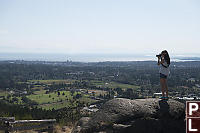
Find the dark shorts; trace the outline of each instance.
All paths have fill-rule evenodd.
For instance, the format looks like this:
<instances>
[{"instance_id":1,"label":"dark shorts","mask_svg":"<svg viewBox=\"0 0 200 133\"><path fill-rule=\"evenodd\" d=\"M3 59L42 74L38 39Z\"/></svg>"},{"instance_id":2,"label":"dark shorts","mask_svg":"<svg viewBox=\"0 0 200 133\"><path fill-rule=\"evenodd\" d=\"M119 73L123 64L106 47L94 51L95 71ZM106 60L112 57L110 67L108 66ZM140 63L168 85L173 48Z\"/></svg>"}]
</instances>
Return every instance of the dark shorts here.
<instances>
[{"instance_id":1,"label":"dark shorts","mask_svg":"<svg viewBox=\"0 0 200 133\"><path fill-rule=\"evenodd\" d=\"M167 78L167 76L161 73L160 74L160 78L168 79Z\"/></svg>"}]
</instances>

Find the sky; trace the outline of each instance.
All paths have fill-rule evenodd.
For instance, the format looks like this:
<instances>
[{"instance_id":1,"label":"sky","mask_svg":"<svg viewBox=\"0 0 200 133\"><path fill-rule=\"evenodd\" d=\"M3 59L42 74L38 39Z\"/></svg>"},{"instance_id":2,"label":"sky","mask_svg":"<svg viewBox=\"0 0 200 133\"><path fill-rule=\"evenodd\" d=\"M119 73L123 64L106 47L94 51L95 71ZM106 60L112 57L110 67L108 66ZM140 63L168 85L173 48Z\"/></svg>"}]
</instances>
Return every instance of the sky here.
<instances>
[{"instance_id":1,"label":"sky","mask_svg":"<svg viewBox=\"0 0 200 133\"><path fill-rule=\"evenodd\" d=\"M87 53L92 54L96 53L101 54L148 54L157 53L166 48L171 54L188 54L199 53L200 49L200 0L0 0L0 53L52 53L75 54Z\"/></svg>"}]
</instances>

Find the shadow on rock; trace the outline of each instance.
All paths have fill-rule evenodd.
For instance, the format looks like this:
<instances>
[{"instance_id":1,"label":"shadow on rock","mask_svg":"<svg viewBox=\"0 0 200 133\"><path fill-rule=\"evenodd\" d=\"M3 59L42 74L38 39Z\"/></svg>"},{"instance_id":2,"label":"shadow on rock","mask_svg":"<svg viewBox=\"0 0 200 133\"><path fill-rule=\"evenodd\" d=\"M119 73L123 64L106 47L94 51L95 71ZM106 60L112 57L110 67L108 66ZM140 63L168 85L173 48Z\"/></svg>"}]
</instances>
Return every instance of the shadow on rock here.
<instances>
[{"instance_id":1,"label":"shadow on rock","mask_svg":"<svg viewBox=\"0 0 200 133\"><path fill-rule=\"evenodd\" d=\"M159 106L158 113L160 118L169 118L170 116L170 111L169 113L170 109L169 111L169 105L166 100L160 100L159 102Z\"/></svg>"}]
</instances>

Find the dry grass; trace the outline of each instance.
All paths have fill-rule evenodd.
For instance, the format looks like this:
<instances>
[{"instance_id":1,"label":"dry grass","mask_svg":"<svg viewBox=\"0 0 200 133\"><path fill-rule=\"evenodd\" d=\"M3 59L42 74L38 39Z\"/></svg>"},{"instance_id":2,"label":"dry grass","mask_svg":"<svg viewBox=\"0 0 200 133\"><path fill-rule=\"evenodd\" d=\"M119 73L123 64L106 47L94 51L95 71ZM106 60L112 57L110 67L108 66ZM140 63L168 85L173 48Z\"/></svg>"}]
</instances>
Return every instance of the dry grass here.
<instances>
[{"instance_id":1,"label":"dry grass","mask_svg":"<svg viewBox=\"0 0 200 133\"><path fill-rule=\"evenodd\" d=\"M70 126L66 126L60 127L59 125L55 125L57 126L54 126L54 130L53 133L71 133L72 131L72 127ZM13 133L39 133L37 131L29 130L25 131L18 131ZM5 132L1 132L0 130L0 133L4 133ZM45 133L49 133L47 132L42 132Z\"/></svg>"},{"instance_id":2,"label":"dry grass","mask_svg":"<svg viewBox=\"0 0 200 133\"><path fill-rule=\"evenodd\" d=\"M30 130L26 130L28 131L18 131L14 133L38 133L38 132Z\"/></svg>"},{"instance_id":3,"label":"dry grass","mask_svg":"<svg viewBox=\"0 0 200 133\"><path fill-rule=\"evenodd\" d=\"M57 124L54 128L54 133L71 133L72 129L73 128L69 126L65 126L61 127L58 125Z\"/></svg>"}]
</instances>

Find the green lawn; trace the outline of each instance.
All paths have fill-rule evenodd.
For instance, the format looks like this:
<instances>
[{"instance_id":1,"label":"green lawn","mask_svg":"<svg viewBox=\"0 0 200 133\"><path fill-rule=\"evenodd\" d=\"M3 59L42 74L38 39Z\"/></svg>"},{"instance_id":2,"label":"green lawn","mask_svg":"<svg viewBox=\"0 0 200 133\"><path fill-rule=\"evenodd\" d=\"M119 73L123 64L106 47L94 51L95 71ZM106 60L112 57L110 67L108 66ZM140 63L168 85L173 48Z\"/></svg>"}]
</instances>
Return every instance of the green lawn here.
<instances>
[{"instance_id":1,"label":"green lawn","mask_svg":"<svg viewBox=\"0 0 200 133\"><path fill-rule=\"evenodd\" d=\"M44 109L50 110L54 108L54 109L58 109L66 107L76 107L77 105L75 101L71 100L66 100L64 101L55 103L45 104L41 104L38 106ZM96 100L91 99L86 96L84 96L77 101L82 102L90 104L96 101Z\"/></svg>"},{"instance_id":2,"label":"green lawn","mask_svg":"<svg viewBox=\"0 0 200 133\"><path fill-rule=\"evenodd\" d=\"M38 106L44 109L49 110L50 110L54 108L55 109L60 109L61 108L74 106L74 103L71 103L67 101L63 101L63 102L54 103L48 104L42 104Z\"/></svg>"},{"instance_id":3,"label":"green lawn","mask_svg":"<svg viewBox=\"0 0 200 133\"><path fill-rule=\"evenodd\" d=\"M111 88L120 88L125 89L129 88L138 89L139 87L139 86L127 84L125 84L114 82L107 82L107 83L102 81L92 80L91 83L92 84L96 86L99 86Z\"/></svg>"},{"instance_id":4,"label":"green lawn","mask_svg":"<svg viewBox=\"0 0 200 133\"><path fill-rule=\"evenodd\" d=\"M52 109L59 109L65 107L74 107L76 106L76 102L74 101L71 93L70 91L59 91L60 92L60 96L57 95L59 94L54 92L47 94L44 93L47 91L43 90L39 90L41 91L35 91L34 94L27 96L27 98L36 102L40 105L37 106L47 110ZM96 101L97 100L90 99L88 95L84 95L79 99L77 99L78 101L90 104ZM72 95L74 96L75 96L79 93L80 95L80 92L76 92ZM65 95L61 95L63 94L63 92L65 93Z\"/></svg>"},{"instance_id":5,"label":"green lawn","mask_svg":"<svg viewBox=\"0 0 200 133\"><path fill-rule=\"evenodd\" d=\"M7 97L9 93L9 92L4 91L0 91L0 96L5 96L7 99ZM14 104L22 104L22 102L21 97L16 97L18 100L18 102L14 102ZM15 97L11 95L10 95L9 101L10 100L11 100ZM2 98L0 98L0 99L4 99Z\"/></svg>"},{"instance_id":6,"label":"green lawn","mask_svg":"<svg viewBox=\"0 0 200 133\"><path fill-rule=\"evenodd\" d=\"M0 91L0 97L4 96L7 97L9 93L9 92L4 91ZM0 100L2 99L4 98L0 98Z\"/></svg>"},{"instance_id":7,"label":"green lawn","mask_svg":"<svg viewBox=\"0 0 200 133\"><path fill-rule=\"evenodd\" d=\"M34 91L33 94L26 96L28 98L33 101L37 102L39 107L46 109L59 109L65 107L74 107L76 106L76 102L73 98L73 96L77 96L76 95L81 92L75 92L72 97L72 95L70 91L60 91L59 90L60 94L58 97L58 92L53 92L46 94L46 90L44 90L44 87L40 85L34 85L34 88L31 89ZM113 88L120 88L124 89L131 88L136 90L140 87L138 86L128 84L124 84L115 82L107 82L95 80L91 80L90 83L92 85L104 87ZM37 82L45 84L52 84L69 83L73 83L77 80L30 80L27 82ZM82 93L82 97L79 99L75 99L78 101L86 104L90 104L96 101L88 97L90 96ZM96 96L97 96L101 94L103 95L107 93L106 91L98 90L92 90L92 89L88 91L94 91ZM0 92L0 96L4 96L8 94L8 93L1 91ZM16 97L18 98L18 102L19 104L23 104L21 98L22 97ZM62 94L64 93L65 95Z\"/></svg>"},{"instance_id":8,"label":"green lawn","mask_svg":"<svg viewBox=\"0 0 200 133\"><path fill-rule=\"evenodd\" d=\"M68 100L72 99L71 93L69 91L59 91L60 92L60 96L58 96L57 91L55 94L54 92L47 94L44 93L47 91L42 90L40 91L33 92L35 93L26 97L29 98L29 99L34 101L38 103L39 104L51 103L58 102L62 100L63 100L63 101L68 99ZM65 95L61 95L63 94L63 92L65 93Z\"/></svg>"},{"instance_id":9,"label":"green lawn","mask_svg":"<svg viewBox=\"0 0 200 133\"><path fill-rule=\"evenodd\" d=\"M4 96L8 94L8 92L4 91L0 91L0 96Z\"/></svg>"},{"instance_id":10,"label":"green lawn","mask_svg":"<svg viewBox=\"0 0 200 133\"><path fill-rule=\"evenodd\" d=\"M49 84L56 83L54 84L67 83L72 83L76 81L74 80L61 80L63 79L59 80L55 80L51 79L52 80L30 80L27 82L37 82L45 84Z\"/></svg>"},{"instance_id":11,"label":"green lawn","mask_svg":"<svg viewBox=\"0 0 200 133\"><path fill-rule=\"evenodd\" d=\"M81 102L82 102L90 104L96 102L96 100L94 100L86 96L83 97L78 100Z\"/></svg>"}]
</instances>

